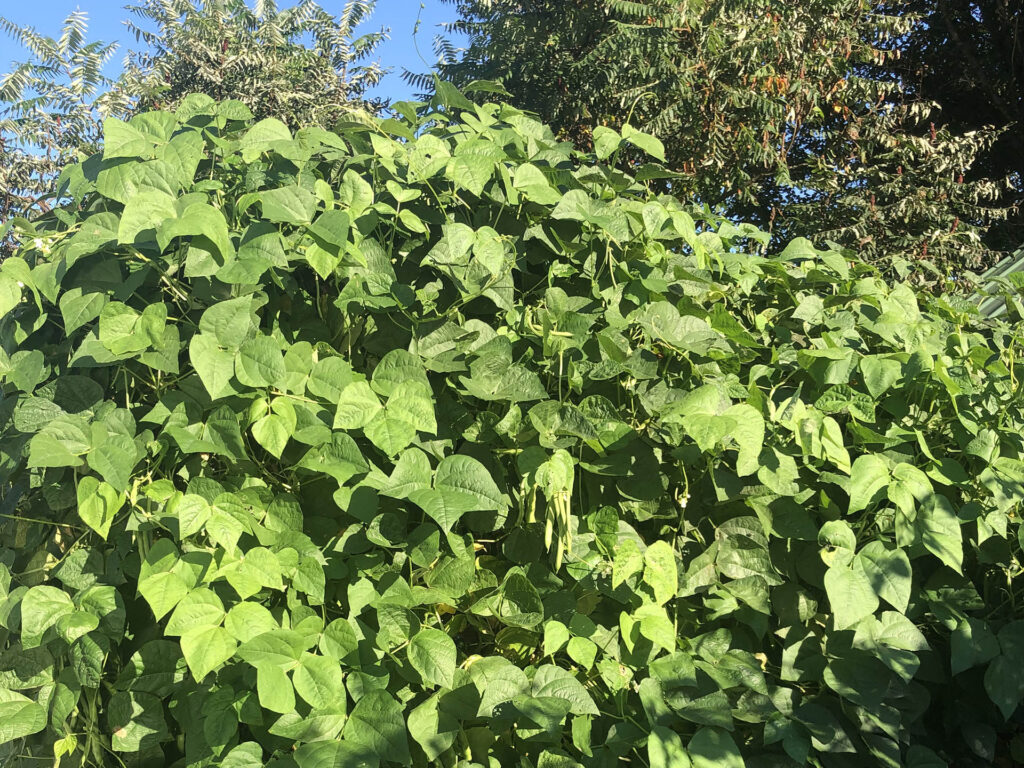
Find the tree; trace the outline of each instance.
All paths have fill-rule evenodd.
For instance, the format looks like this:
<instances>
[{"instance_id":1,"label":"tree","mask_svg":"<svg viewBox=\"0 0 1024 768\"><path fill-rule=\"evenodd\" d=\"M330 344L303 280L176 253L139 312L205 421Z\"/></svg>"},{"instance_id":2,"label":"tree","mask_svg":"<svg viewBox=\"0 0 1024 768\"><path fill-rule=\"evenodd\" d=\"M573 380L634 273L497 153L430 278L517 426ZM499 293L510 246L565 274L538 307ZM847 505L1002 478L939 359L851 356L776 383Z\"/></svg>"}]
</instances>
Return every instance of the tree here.
<instances>
[{"instance_id":1,"label":"tree","mask_svg":"<svg viewBox=\"0 0 1024 768\"><path fill-rule=\"evenodd\" d=\"M53 177L66 165L77 157L79 151L94 151L100 134L99 122L106 111L98 96L113 84L101 71L115 51L116 45L95 41L86 43L87 21L85 12L75 11L65 19L59 37L51 38L40 34L31 27L16 25L0 16L0 29L15 39L30 52L29 60L16 64L11 72L0 77L0 222L15 216L30 216L49 207L48 197L53 191Z\"/></svg>"},{"instance_id":2,"label":"tree","mask_svg":"<svg viewBox=\"0 0 1024 768\"><path fill-rule=\"evenodd\" d=\"M994 259L980 236L992 215L1000 184L979 179L956 183L993 139L991 133L964 135L930 128L929 107L893 72L906 40L920 22L902 2L885 3L862 0L805 0L793 3L761 2L738 4L724 0L689 2L605 0L445 0L456 4L461 18L450 29L469 35L470 47L460 54L441 44L440 74L462 85L480 78L500 80L518 105L541 115L567 136L588 145L593 140L589 127L598 124L618 129L628 122L659 135L668 150L670 165L683 175L671 181L672 192L768 227L782 239L826 228L828 236L886 259L930 257L956 267L980 265Z\"/></svg>"},{"instance_id":3,"label":"tree","mask_svg":"<svg viewBox=\"0 0 1024 768\"><path fill-rule=\"evenodd\" d=\"M340 116L354 109L378 110L382 102L366 96L385 71L369 59L386 34L386 29L355 37L354 29L371 16L375 0L348 0L337 17L310 0L280 11L272 0L257 0L251 7L241 0L146 0L129 8L139 20L128 26L144 49L130 52L124 72L114 80L103 75L102 68L116 50L116 44L86 42L87 18L84 12L71 13L56 40L0 17L0 28L25 46L30 56L0 80L0 223L14 216L33 217L50 205L40 197L55 192L54 175L81 152L87 155L95 150L104 116L126 117L159 104L171 110L192 92L241 101L259 117L276 116L292 126L316 125L329 128ZM149 32L144 22L157 28Z\"/></svg>"},{"instance_id":4,"label":"tree","mask_svg":"<svg viewBox=\"0 0 1024 768\"><path fill-rule=\"evenodd\" d=\"M145 0L127 8L139 19L127 26L146 47L131 54L116 90L137 101L141 110L159 106L172 109L189 93L204 93L218 100L233 99L244 102L257 117L276 116L294 128L311 125L328 127L348 110L366 107L375 112L381 105L380 100L367 98L367 93L385 73L377 62L365 63L386 35L384 29L357 37L354 30L371 16L376 0L348 0L338 17L310 0L280 11L273 0L257 0L251 7L241 0Z\"/></svg>"},{"instance_id":5,"label":"tree","mask_svg":"<svg viewBox=\"0 0 1024 768\"><path fill-rule=\"evenodd\" d=\"M1007 182L989 179L978 168L979 160L1004 133L990 125L978 131L955 133L947 126L935 126L941 112L938 105L909 101L891 105L870 115L852 118L844 135L813 159L805 185L795 194L782 190L779 229L788 237L802 236L833 240L855 248L870 261L890 265L905 276L912 268L918 280L949 285L947 278L957 283L965 270L982 270L1003 257L1003 251L989 234L991 228L1006 218L1009 211L1004 200Z\"/></svg>"},{"instance_id":6,"label":"tree","mask_svg":"<svg viewBox=\"0 0 1024 768\"><path fill-rule=\"evenodd\" d=\"M996 141L980 154L967 175L968 179L989 178L1007 180L1001 204L1007 214L1004 220L992 227L987 237L996 248L1015 250L1024 240L1024 4L1008 0L914 0L910 7L928 23L916 26L913 34L902 48L901 68L907 81L921 96L939 104L941 121L958 132L977 131L991 124L1002 129Z\"/></svg>"},{"instance_id":7,"label":"tree","mask_svg":"<svg viewBox=\"0 0 1024 768\"><path fill-rule=\"evenodd\" d=\"M805 160L807 145L823 131L843 124L853 105L886 102L893 86L880 80L851 76L851 61L866 63L890 54L864 42L866 28L888 37L906 30L899 17L868 18L859 0L813 0L784 4L762 2L739 5L721 0L683 4L661 0L574 0L565 3L548 0L446 0L457 5L462 21L451 27L470 36L470 46L459 59L441 63L441 75L462 83L481 78L500 80L523 107L539 113L573 138L586 137L576 126L635 124L653 130L668 146L671 163L686 175L675 183L675 189L713 205L736 202L756 206L759 192Z\"/></svg>"}]
</instances>

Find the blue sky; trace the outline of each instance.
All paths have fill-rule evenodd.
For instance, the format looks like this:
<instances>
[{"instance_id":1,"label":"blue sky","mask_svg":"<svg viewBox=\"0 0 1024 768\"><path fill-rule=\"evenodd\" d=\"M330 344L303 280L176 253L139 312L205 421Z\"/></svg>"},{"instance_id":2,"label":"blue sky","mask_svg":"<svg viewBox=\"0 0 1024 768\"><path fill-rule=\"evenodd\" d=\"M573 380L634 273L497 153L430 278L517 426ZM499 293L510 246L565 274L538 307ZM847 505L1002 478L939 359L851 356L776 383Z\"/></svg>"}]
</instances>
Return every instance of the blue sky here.
<instances>
[{"instance_id":1,"label":"blue sky","mask_svg":"<svg viewBox=\"0 0 1024 768\"><path fill-rule=\"evenodd\" d=\"M399 76L403 67L419 72L430 68L418 57L413 36L417 15L421 15L421 26L415 42L425 59L432 63L434 58L432 45L434 37L442 31L439 24L456 19L455 6L435 0L423 0L421 9L419 0L378 0L377 9L366 31L384 26L391 27L390 39L378 49L378 59L393 70L375 91L374 95L389 97L395 100L411 97L412 91ZM129 37L121 22L129 15L117 0L29 0L25 2L6 2L0 12L15 23L32 25L42 34L56 36L66 15L77 8L86 11L90 17L89 40L119 41L121 46L111 65L109 74L117 74L124 53L135 45L134 37ZM3 35L0 39L0 72L7 71L12 61L24 58L23 52L13 40ZM345 0L318 0L326 10L338 12ZM283 8L293 4L283 0L278 5Z\"/></svg>"}]
</instances>

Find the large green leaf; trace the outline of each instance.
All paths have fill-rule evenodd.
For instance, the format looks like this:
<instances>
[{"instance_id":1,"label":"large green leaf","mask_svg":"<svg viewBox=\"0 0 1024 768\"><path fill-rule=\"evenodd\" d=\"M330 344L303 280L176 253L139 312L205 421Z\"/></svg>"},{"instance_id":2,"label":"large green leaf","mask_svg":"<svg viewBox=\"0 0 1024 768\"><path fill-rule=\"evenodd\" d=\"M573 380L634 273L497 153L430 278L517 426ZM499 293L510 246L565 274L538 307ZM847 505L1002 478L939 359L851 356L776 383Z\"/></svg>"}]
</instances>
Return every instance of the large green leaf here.
<instances>
[{"instance_id":1,"label":"large green leaf","mask_svg":"<svg viewBox=\"0 0 1024 768\"><path fill-rule=\"evenodd\" d=\"M283 387L287 373L280 348L277 342L265 335L243 341L235 358L235 375L239 382L246 386L259 388L272 387Z\"/></svg>"},{"instance_id":2,"label":"large green leaf","mask_svg":"<svg viewBox=\"0 0 1024 768\"><path fill-rule=\"evenodd\" d=\"M211 334L221 346L234 350L238 349L243 342L255 335L257 320L254 313L254 300L252 296L244 296L219 302L208 307L200 319L199 328L202 333Z\"/></svg>"},{"instance_id":3,"label":"large green leaf","mask_svg":"<svg viewBox=\"0 0 1024 768\"><path fill-rule=\"evenodd\" d=\"M657 603L663 604L673 599L678 589L678 573L674 551L669 543L662 540L653 543L644 553L644 581L652 587Z\"/></svg>"},{"instance_id":4,"label":"large green leaf","mask_svg":"<svg viewBox=\"0 0 1024 768\"><path fill-rule=\"evenodd\" d=\"M102 538L106 539L116 515L124 504L125 496L107 483L90 476L86 476L79 481L77 490L78 512L83 522L99 534Z\"/></svg>"},{"instance_id":5,"label":"large green leaf","mask_svg":"<svg viewBox=\"0 0 1024 768\"><path fill-rule=\"evenodd\" d=\"M152 151L155 142L144 133L138 130L134 124L126 123L114 117L109 117L103 121L104 145L103 156L105 160L120 158L132 158L142 156Z\"/></svg>"},{"instance_id":6,"label":"large green leaf","mask_svg":"<svg viewBox=\"0 0 1024 768\"><path fill-rule=\"evenodd\" d=\"M47 630L55 625L62 617L72 613L75 607L70 598L64 591L51 586L40 585L33 587L26 592L21 601L21 641L24 648L29 649L40 645Z\"/></svg>"},{"instance_id":7,"label":"large green leaf","mask_svg":"<svg viewBox=\"0 0 1024 768\"><path fill-rule=\"evenodd\" d=\"M293 673L293 682L295 690L310 706L319 709L330 707L344 706L340 693L344 688L342 671L337 661L325 656L306 654L302 657L300 664Z\"/></svg>"},{"instance_id":8,"label":"large green leaf","mask_svg":"<svg viewBox=\"0 0 1024 768\"><path fill-rule=\"evenodd\" d=\"M666 159L664 144L656 136L642 132L627 123L623 126L622 135L625 140L633 144L654 158L664 162Z\"/></svg>"},{"instance_id":9,"label":"large green leaf","mask_svg":"<svg viewBox=\"0 0 1024 768\"><path fill-rule=\"evenodd\" d=\"M107 716L112 733L111 746L119 752L139 752L157 745L167 739L168 731L162 708L162 703L158 697L146 692L117 692L109 702Z\"/></svg>"},{"instance_id":10,"label":"large green leaf","mask_svg":"<svg viewBox=\"0 0 1024 768\"><path fill-rule=\"evenodd\" d=\"M311 221L316 209L316 200L312 193L297 184L285 187L266 191L260 193L264 216L268 221L299 225L307 224Z\"/></svg>"},{"instance_id":11,"label":"large green leaf","mask_svg":"<svg viewBox=\"0 0 1024 768\"><path fill-rule=\"evenodd\" d=\"M237 647L237 642L225 628L217 626L197 626L186 632L181 638L182 653L195 680L199 683L210 673L232 658Z\"/></svg>"},{"instance_id":12,"label":"large green leaf","mask_svg":"<svg viewBox=\"0 0 1024 768\"><path fill-rule=\"evenodd\" d=\"M453 688L457 654L454 641L445 632L435 629L423 629L410 639L408 650L409 660L427 685L436 685L446 688Z\"/></svg>"},{"instance_id":13,"label":"large green leaf","mask_svg":"<svg viewBox=\"0 0 1024 768\"><path fill-rule=\"evenodd\" d=\"M910 560L904 551L899 549L888 549L880 542L875 541L866 545L857 556L860 565L878 596L901 612L905 612L911 596L912 586L912 570Z\"/></svg>"},{"instance_id":14,"label":"large green leaf","mask_svg":"<svg viewBox=\"0 0 1024 768\"><path fill-rule=\"evenodd\" d=\"M868 576L860 568L839 566L827 569L824 578L825 590L832 608L834 623L837 630L847 629L878 609L879 599Z\"/></svg>"},{"instance_id":15,"label":"large green leaf","mask_svg":"<svg viewBox=\"0 0 1024 768\"><path fill-rule=\"evenodd\" d=\"M435 474L433 489L414 490L408 497L423 509L445 530L449 530L466 512L500 510L505 504L504 498L485 467L479 461L468 456L448 456L440 462Z\"/></svg>"},{"instance_id":16,"label":"large green leaf","mask_svg":"<svg viewBox=\"0 0 1024 768\"><path fill-rule=\"evenodd\" d=\"M849 484L849 514L859 512L867 507L877 492L886 487L891 479L887 465L882 457L872 454L868 454L859 457L853 462Z\"/></svg>"},{"instance_id":17,"label":"large green leaf","mask_svg":"<svg viewBox=\"0 0 1024 768\"><path fill-rule=\"evenodd\" d=\"M236 388L231 384L235 369L235 354L221 347L213 336L200 333L193 336L189 345L189 357L207 392L212 399L222 398L236 393Z\"/></svg>"},{"instance_id":18,"label":"large green leaf","mask_svg":"<svg viewBox=\"0 0 1024 768\"><path fill-rule=\"evenodd\" d=\"M188 593L188 586L181 576L171 571L162 571L140 579L138 586L139 594L146 600L153 612L154 617L158 620L171 611Z\"/></svg>"},{"instance_id":19,"label":"large green leaf","mask_svg":"<svg viewBox=\"0 0 1024 768\"><path fill-rule=\"evenodd\" d=\"M534 677L532 689L533 696L540 698L545 698L549 697L562 699L569 702L569 712L577 716L599 714L597 707L591 696L581 682L574 677L570 671L551 665L546 665L539 668Z\"/></svg>"},{"instance_id":20,"label":"large green leaf","mask_svg":"<svg viewBox=\"0 0 1024 768\"><path fill-rule=\"evenodd\" d=\"M126 162L106 163L97 175L96 186L98 192L103 196L126 205L137 195L153 191L171 196L177 192L176 175L175 167L163 159L156 159L146 162Z\"/></svg>"},{"instance_id":21,"label":"large green leaf","mask_svg":"<svg viewBox=\"0 0 1024 768\"><path fill-rule=\"evenodd\" d=\"M371 442L387 455L392 456L397 454L413 442L416 436L416 428L405 419L394 416L391 412L386 410L378 412L374 417L364 428L365 435Z\"/></svg>"},{"instance_id":22,"label":"large green leaf","mask_svg":"<svg viewBox=\"0 0 1024 768\"><path fill-rule=\"evenodd\" d=\"M26 737L43 730L46 726L47 714L45 709L37 703L17 692L0 689L0 745Z\"/></svg>"},{"instance_id":23,"label":"large green leaf","mask_svg":"<svg viewBox=\"0 0 1024 768\"><path fill-rule=\"evenodd\" d=\"M114 493L124 493L128 488L132 472L139 459L138 451L135 443L130 437L120 434L112 434L101 438L99 444L94 446L88 455L89 466L101 475Z\"/></svg>"},{"instance_id":24,"label":"large green leaf","mask_svg":"<svg viewBox=\"0 0 1024 768\"><path fill-rule=\"evenodd\" d=\"M433 696L412 710L408 717L408 727L410 735L421 747L429 760L435 760L452 747L458 737L459 725L458 720L450 714L440 709L438 697Z\"/></svg>"},{"instance_id":25,"label":"large green leaf","mask_svg":"<svg viewBox=\"0 0 1024 768\"><path fill-rule=\"evenodd\" d=\"M176 218L176 210L174 198L170 194L154 189L140 190L126 201L124 211L121 217L118 232L118 242L122 244L134 244L140 234L151 230L156 234L165 220Z\"/></svg>"},{"instance_id":26,"label":"large green leaf","mask_svg":"<svg viewBox=\"0 0 1024 768\"><path fill-rule=\"evenodd\" d=\"M196 203L189 206L174 218L164 220L160 226L157 234L161 247L165 248L175 237L192 236L192 245L209 242L216 250L218 255L222 260L234 255L234 249L228 229L227 223L221 210L204 203Z\"/></svg>"},{"instance_id":27,"label":"large green leaf","mask_svg":"<svg viewBox=\"0 0 1024 768\"><path fill-rule=\"evenodd\" d=\"M647 750L649 768L689 768L691 763L679 734L663 726L655 726L648 739ZM704 749L703 744L699 743L696 751L700 754L700 750Z\"/></svg>"},{"instance_id":28,"label":"large green leaf","mask_svg":"<svg viewBox=\"0 0 1024 768\"><path fill-rule=\"evenodd\" d=\"M344 250L348 241L350 226L350 219L347 213L340 211L327 211L318 217L309 229L310 234L325 247L335 247Z\"/></svg>"},{"instance_id":29,"label":"large green leaf","mask_svg":"<svg viewBox=\"0 0 1024 768\"><path fill-rule=\"evenodd\" d=\"M260 151L273 146L275 142L283 141L289 143L292 139L292 135L286 124L276 117L268 117L257 122L250 127L241 138L239 144L241 150L245 153L251 150L258 150L253 154L246 155L248 161L258 156Z\"/></svg>"},{"instance_id":30,"label":"large green leaf","mask_svg":"<svg viewBox=\"0 0 1024 768\"><path fill-rule=\"evenodd\" d=\"M273 712L284 713L292 711L295 707L295 692L291 682L283 669L275 664L268 662L257 663L257 690L261 706Z\"/></svg>"},{"instance_id":31,"label":"large green leaf","mask_svg":"<svg viewBox=\"0 0 1024 768\"><path fill-rule=\"evenodd\" d=\"M163 633L168 636L182 636L196 626L219 626L226 616L223 603L215 592L207 588L201 587L191 591L175 608L171 614Z\"/></svg>"},{"instance_id":32,"label":"large green leaf","mask_svg":"<svg viewBox=\"0 0 1024 768\"><path fill-rule=\"evenodd\" d=\"M704 727L698 730L690 739L687 745L687 750L694 768L743 768L744 762L734 739L726 732L718 728Z\"/></svg>"},{"instance_id":33,"label":"large green leaf","mask_svg":"<svg viewBox=\"0 0 1024 768\"><path fill-rule=\"evenodd\" d=\"M245 642L238 650L239 657L251 665L256 666L267 663L272 663L284 669L294 668L298 663L304 650L308 645L304 637L293 630L285 629L275 629L256 636Z\"/></svg>"},{"instance_id":34,"label":"large green leaf","mask_svg":"<svg viewBox=\"0 0 1024 768\"><path fill-rule=\"evenodd\" d=\"M1000 652L1000 647L996 637L983 620L968 618L960 621L951 637L951 672L955 675L975 666L993 660Z\"/></svg>"},{"instance_id":35,"label":"large green leaf","mask_svg":"<svg viewBox=\"0 0 1024 768\"><path fill-rule=\"evenodd\" d=\"M402 713L401 705L387 692L380 690L374 690L369 692L358 701L350 715L343 734L344 739L367 748L380 760L405 765L411 764L406 727Z\"/></svg>"},{"instance_id":36,"label":"large green leaf","mask_svg":"<svg viewBox=\"0 0 1024 768\"><path fill-rule=\"evenodd\" d=\"M382 408L379 398L365 381L358 381L347 385L341 392L334 420L334 429L356 429L363 428L372 421Z\"/></svg>"},{"instance_id":37,"label":"large green leaf","mask_svg":"<svg viewBox=\"0 0 1024 768\"><path fill-rule=\"evenodd\" d=\"M422 363L410 353L403 350L392 350L383 357L374 369L371 383L374 390L381 395L390 396L396 387L403 382L420 382L429 388L429 383Z\"/></svg>"},{"instance_id":38,"label":"large green leaf","mask_svg":"<svg viewBox=\"0 0 1024 768\"><path fill-rule=\"evenodd\" d=\"M917 512L916 527L922 544L944 563L955 570L960 571L963 559L961 523L948 499L943 494L934 494L923 503Z\"/></svg>"},{"instance_id":39,"label":"large green leaf","mask_svg":"<svg viewBox=\"0 0 1024 768\"><path fill-rule=\"evenodd\" d=\"M516 169L514 180L514 187L523 192L528 199L536 203L547 205L558 203L562 195L553 187L540 169L536 166L525 162Z\"/></svg>"}]
</instances>

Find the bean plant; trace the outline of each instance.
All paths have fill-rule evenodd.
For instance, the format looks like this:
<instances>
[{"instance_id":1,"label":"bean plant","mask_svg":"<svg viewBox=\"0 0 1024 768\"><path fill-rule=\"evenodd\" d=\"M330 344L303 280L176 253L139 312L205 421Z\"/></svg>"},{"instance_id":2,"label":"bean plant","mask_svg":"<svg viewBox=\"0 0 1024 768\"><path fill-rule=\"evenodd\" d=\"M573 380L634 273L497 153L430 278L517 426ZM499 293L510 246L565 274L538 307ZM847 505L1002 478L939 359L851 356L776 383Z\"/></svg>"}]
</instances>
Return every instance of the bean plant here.
<instances>
[{"instance_id":1,"label":"bean plant","mask_svg":"<svg viewBox=\"0 0 1024 768\"><path fill-rule=\"evenodd\" d=\"M692 768L986 765L1021 746L1011 739L1024 689L1024 621L1019 620L1024 439L1020 326L982 320L973 304L888 283L852 253L798 239L779 253L766 251L767 235L655 191L673 188L660 141L631 128L599 130L603 162L580 152L510 105L476 105L444 83L431 103L401 103L387 120L354 115L331 131L254 119L243 104L191 95L176 110L107 120L102 153L64 169L58 192L65 204L35 222L7 222L21 247L0 269L0 765L229 767ZM623 170L618 153L649 158ZM1011 289L1007 318L1024 310Z\"/></svg>"}]
</instances>

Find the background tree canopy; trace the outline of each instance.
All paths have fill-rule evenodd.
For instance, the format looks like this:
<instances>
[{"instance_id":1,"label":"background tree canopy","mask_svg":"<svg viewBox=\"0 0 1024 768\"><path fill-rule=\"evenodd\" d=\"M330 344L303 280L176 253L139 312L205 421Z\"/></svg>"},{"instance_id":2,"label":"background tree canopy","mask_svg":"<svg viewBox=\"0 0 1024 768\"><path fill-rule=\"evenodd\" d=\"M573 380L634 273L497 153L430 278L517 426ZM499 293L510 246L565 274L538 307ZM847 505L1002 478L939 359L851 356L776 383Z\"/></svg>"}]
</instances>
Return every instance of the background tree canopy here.
<instances>
[{"instance_id":1,"label":"background tree canopy","mask_svg":"<svg viewBox=\"0 0 1024 768\"><path fill-rule=\"evenodd\" d=\"M383 72L379 64L369 60L384 34L383 30L355 36L354 29L371 16L374 0L350 0L336 17L311 0L281 10L273 0L260 0L250 7L244 0L147 0L125 8L134 18L127 27L143 47L128 54L125 68L117 79L104 77L102 67L114 54L117 45L86 41L86 13L70 14L58 39L47 38L28 26L17 26L0 17L0 28L21 43L31 56L0 80L0 218L33 214L50 206L56 174L69 162L95 149L101 120L108 116L124 117L159 105L172 110L191 92L240 101L260 117L273 115L295 128L305 125L329 126L352 109L379 110L381 103L364 99L366 90L378 82Z\"/></svg>"},{"instance_id":2,"label":"background tree canopy","mask_svg":"<svg viewBox=\"0 0 1024 768\"><path fill-rule=\"evenodd\" d=\"M1005 135L1019 136L1021 46L1014 43L1020 11L1003 2L971 4L972 25L958 25L945 4L843 0L736 3L723 0L684 2L606 0L521 2L448 0L457 6L462 19L452 27L471 36L468 50L459 53L440 43L441 75L463 85L479 78L500 80L517 104L534 111L571 139L590 144L592 124L615 128L630 120L659 136L668 148L670 166L683 175L672 182L673 191L743 219L756 221L783 239L796 235L830 238L856 248L870 258L894 263L932 261L947 273L988 266L1017 244L1022 183L1018 161L994 158L1018 157ZM950 24L977 49L963 54L989 63L967 75L949 76L960 55L951 55ZM973 98L986 102L965 121L963 101ZM964 77L991 83L976 89ZM410 74L410 79L427 87L429 80Z\"/></svg>"},{"instance_id":3,"label":"background tree canopy","mask_svg":"<svg viewBox=\"0 0 1024 768\"><path fill-rule=\"evenodd\" d=\"M1013 185L1006 193L1004 205L1014 207L1006 221L990 227L989 238L995 247L1014 249L1024 242L1024 5L1007 0L918 0L910 5L911 10L927 19L927 25L918 25L902 50L902 68L908 81L923 97L940 103L942 121L956 131L976 131L988 125L1005 127L994 146L979 156L970 173L976 178L1009 179Z\"/></svg>"},{"instance_id":4,"label":"background tree canopy","mask_svg":"<svg viewBox=\"0 0 1024 768\"><path fill-rule=\"evenodd\" d=\"M190 0L148 0L125 8L137 18L128 27L147 48L130 54L129 62L116 88L119 97L142 111L158 105L172 110L190 93L203 93L219 100L234 99L245 103L257 117L276 116L295 128L306 125L331 126L343 113L366 107L376 112L380 103L368 103L363 94L384 74L379 63L364 63L383 38L384 31L356 36L353 30L371 16L374 0L357 0L345 3L339 16L329 12L316 3L306 1L280 11L273 0L262 0L250 8L244 0L195 3Z\"/></svg>"},{"instance_id":5,"label":"background tree canopy","mask_svg":"<svg viewBox=\"0 0 1024 768\"><path fill-rule=\"evenodd\" d=\"M117 48L112 44L86 41L87 21L85 13L77 12L67 16L58 39L50 38L0 18L0 29L20 40L32 58L18 64L0 80L0 221L48 210L55 177L65 165L77 159L80 152L94 150L101 133L95 105L112 82L102 74L102 68ZM0 240L0 256L9 249L11 243Z\"/></svg>"}]
</instances>

